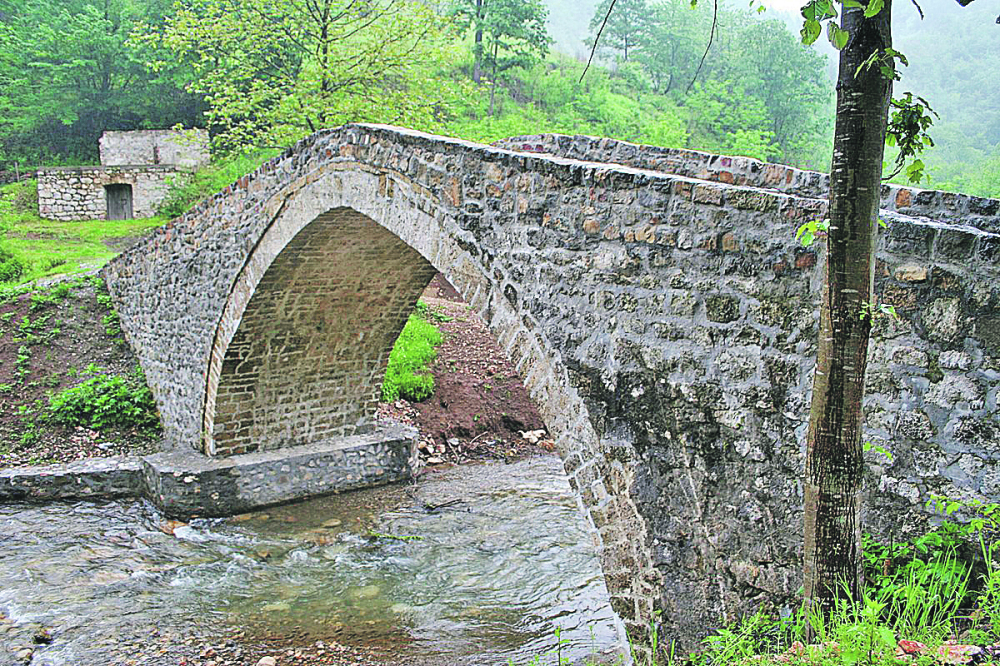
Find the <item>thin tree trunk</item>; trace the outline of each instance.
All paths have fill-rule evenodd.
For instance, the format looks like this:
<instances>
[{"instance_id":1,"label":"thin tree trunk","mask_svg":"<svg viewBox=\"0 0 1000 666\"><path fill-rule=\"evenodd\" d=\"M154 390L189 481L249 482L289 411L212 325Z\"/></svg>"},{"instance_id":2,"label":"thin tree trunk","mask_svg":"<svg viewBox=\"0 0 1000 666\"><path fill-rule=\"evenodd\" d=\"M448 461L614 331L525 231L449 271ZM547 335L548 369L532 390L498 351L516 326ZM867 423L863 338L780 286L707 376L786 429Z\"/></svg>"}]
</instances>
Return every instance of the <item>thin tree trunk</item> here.
<instances>
[{"instance_id":1,"label":"thin tree trunk","mask_svg":"<svg viewBox=\"0 0 1000 666\"><path fill-rule=\"evenodd\" d=\"M873 298L874 255L883 155L891 81L882 76L877 65L857 71L870 55L891 46L890 0L886 0L882 11L866 20L861 9L843 9L842 25L851 35L840 55L834 152L831 170L828 257L822 303L818 355L813 388L804 482L805 518L804 595L807 603L819 603L826 609L845 588L857 595L861 573L860 516L864 464L862 441L862 403L871 320L869 306Z\"/></svg>"},{"instance_id":2,"label":"thin tree trunk","mask_svg":"<svg viewBox=\"0 0 1000 666\"><path fill-rule=\"evenodd\" d=\"M474 66L473 79L476 84L481 83L482 73L482 59L483 49L482 45L483 35L482 25L483 13L483 0L476 0L476 24L474 54Z\"/></svg>"},{"instance_id":3,"label":"thin tree trunk","mask_svg":"<svg viewBox=\"0 0 1000 666\"><path fill-rule=\"evenodd\" d=\"M496 76L497 68L498 45L494 45L493 62L491 80L490 101L489 116L492 117L494 116L495 105L494 105L497 82L497 74Z\"/></svg>"}]
</instances>

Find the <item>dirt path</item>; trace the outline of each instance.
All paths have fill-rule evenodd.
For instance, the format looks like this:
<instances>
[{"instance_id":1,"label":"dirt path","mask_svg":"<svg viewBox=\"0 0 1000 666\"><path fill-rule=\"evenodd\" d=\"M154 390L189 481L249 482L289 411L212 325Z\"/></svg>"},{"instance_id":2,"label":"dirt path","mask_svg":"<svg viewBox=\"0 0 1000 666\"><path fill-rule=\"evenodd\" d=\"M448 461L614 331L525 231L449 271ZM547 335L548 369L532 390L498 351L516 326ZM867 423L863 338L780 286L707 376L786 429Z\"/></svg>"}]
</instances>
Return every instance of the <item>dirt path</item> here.
<instances>
[{"instance_id":1,"label":"dirt path","mask_svg":"<svg viewBox=\"0 0 1000 666\"><path fill-rule=\"evenodd\" d=\"M380 407L380 413L404 420L417 426L421 434L421 452L426 461L432 464L482 459L513 459L540 450L551 451L553 447L537 409L527 392L517 371L500 348L485 324L464 302L451 285L439 274L420 298L434 314L444 339L431 370L435 380L434 395L419 404L402 401Z\"/></svg>"}]
</instances>

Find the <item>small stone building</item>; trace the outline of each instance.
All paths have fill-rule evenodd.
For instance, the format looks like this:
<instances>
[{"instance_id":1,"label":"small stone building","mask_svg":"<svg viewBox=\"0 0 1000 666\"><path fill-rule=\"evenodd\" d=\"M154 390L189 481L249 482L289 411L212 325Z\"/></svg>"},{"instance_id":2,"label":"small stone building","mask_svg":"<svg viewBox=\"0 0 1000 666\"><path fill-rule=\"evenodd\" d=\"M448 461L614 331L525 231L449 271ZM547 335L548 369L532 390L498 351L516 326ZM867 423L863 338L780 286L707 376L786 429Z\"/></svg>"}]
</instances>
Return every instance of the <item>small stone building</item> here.
<instances>
[{"instance_id":1,"label":"small stone building","mask_svg":"<svg viewBox=\"0 0 1000 666\"><path fill-rule=\"evenodd\" d=\"M37 170L39 214L42 218L58 220L113 219L127 219L153 216L167 194L171 179L182 177L209 162L209 138L206 130L141 130L137 131L107 131L100 138L100 166L70 167L48 167Z\"/></svg>"}]
</instances>

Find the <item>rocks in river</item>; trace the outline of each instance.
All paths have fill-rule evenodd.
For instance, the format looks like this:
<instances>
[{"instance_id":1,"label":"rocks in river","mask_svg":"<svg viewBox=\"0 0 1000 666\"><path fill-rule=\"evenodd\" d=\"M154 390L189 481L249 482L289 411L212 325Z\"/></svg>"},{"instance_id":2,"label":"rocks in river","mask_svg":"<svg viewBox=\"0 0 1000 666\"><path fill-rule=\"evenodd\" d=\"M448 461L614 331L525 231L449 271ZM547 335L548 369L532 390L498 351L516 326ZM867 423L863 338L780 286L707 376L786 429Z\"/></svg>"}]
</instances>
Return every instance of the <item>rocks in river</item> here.
<instances>
[{"instance_id":1,"label":"rocks in river","mask_svg":"<svg viewBox=\"0 0 1000 666\"><path fill-rule=\"evenodd\" d=\"M323 549L321 556L325 559L333 561L348 551L348 546L345 544L335 544Z\"/></svg>"},{"instance_id":2,"label":"rocks in river","mask_svg":"<svg viewBox=\"0 0 1000 666\"><path fill-rule=\"evenodd\" d=\"M177 520L166 520L157 527L162 532L169 535L175 535L175 530L181 527L187 526L187 523Z\"/></svg>"},{"instance_id":3,"label":"rocks in river","mask_svg":"<svg viewBox=\"0 0 1000 666\"><path fill-rule=\"evenodd\" d=\"M277 661L275 657L269 656L264 656L257 662L256 666L277 666Z\"/></svg>"},{"instance_id":4,"label":"rocks in river","mask_svg":"<svg viewBox=\"0 0 1000 666\"><path fill-rule=\"evenodd\" d=\"M380 592L380 588L376 585L365 586L351 589L349 593L352 598L357 599L370 599L378 596Z\"/></svg>"}]
</instances>

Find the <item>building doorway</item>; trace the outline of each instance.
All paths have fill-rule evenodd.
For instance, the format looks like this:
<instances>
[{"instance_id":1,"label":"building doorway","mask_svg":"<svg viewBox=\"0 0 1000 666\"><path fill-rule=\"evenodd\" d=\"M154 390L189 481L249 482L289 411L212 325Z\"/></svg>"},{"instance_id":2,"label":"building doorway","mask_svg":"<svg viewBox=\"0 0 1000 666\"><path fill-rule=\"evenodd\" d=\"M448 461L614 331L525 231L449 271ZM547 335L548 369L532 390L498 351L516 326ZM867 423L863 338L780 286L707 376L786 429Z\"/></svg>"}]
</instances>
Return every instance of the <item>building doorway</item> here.
<instances>
[{"instance_id":1,"label":"building doorway","mask_svg":"<svg viewBox=\"0 0 1000 666\"><path fill-rule=\"evenodd\" d=\"M105 186L107 206L107 220L121 220L133 218L133 193L131 184L115 184Z\"/></svg>"}]
</instances>

